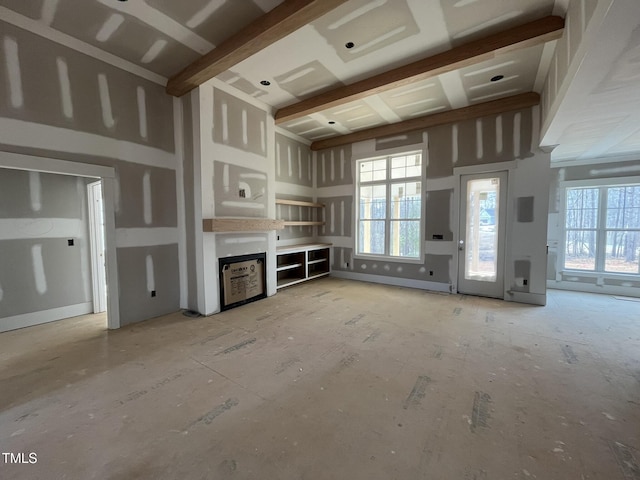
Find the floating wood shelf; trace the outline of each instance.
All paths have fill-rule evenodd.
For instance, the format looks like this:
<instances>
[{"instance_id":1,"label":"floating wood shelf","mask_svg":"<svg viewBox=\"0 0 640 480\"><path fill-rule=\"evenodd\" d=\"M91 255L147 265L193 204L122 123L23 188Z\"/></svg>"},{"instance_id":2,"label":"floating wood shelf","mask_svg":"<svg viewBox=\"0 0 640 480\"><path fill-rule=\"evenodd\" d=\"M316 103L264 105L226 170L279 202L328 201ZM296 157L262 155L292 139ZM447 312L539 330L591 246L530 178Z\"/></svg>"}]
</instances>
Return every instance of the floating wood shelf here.
<instances>
[{"instance_id":1,"label":"floating wood shelf","mask_svg":"<svg viewBox=\"0 0 640 480\"><path fill-rule=\"evenodd\" d=\"M203 232L223 232L246 231L262 231L279 230L284 228L285 224L284 220L257 218L216 218L212 219L203 219Z\"/></svg>"},{"instance_id":2,"label":"floating wood shelf","mask_svg":"<svg viewBox=\"0 0 640 480\"><path fill-rule=\"evenodd\" d=\"M321 203L317 203L304 201L292 200L280 199L276 199L276 204L287 205L298 206L302 206L316 208L323 208L325 205Z\"/></svg>"},{"instance_id":3,"label":"floating wood shelf","mask_svg":"<svg viewBox=\"0 0 640 480\"><path fill-rule=\"evenodd\" d=\"M319 221L283 221L283 225L286 226L321 226L325 224L325 222Z\"/></svg>"}]
</instances>

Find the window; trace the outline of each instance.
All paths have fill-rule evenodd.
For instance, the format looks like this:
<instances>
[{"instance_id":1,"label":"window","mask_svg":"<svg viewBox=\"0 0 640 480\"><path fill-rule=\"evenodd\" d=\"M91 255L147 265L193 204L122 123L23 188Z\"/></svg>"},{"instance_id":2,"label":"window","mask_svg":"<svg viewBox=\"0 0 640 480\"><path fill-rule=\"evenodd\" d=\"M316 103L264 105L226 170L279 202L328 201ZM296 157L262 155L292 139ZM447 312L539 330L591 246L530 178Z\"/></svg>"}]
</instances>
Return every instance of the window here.
<instances>
[{"instance_id":1,"label":"window","mask_svg":"<svg viewBox=\"0 0 640 480\"><path fill-rule=\"evenodd\" d=\"M357 255L373 255L389 257L399 257L405 259L420 259L422 250L421 234L422 190L422 155L420 151L378 158L357 161L358 182L357 187L358 206Z\"/></svg>"},{"instance_id":2,"label":"window","mask_svg":"<svg viewBox=\"0 0 640 480\"><path fill-rule=\"evenodd\" d=\"M567 188L566 193L565 228L566 234L565 241L564 264L565 269L628 274L640 274L640 185L622 185L618 186L610 186Z\"/></svg>"}]
</instances>

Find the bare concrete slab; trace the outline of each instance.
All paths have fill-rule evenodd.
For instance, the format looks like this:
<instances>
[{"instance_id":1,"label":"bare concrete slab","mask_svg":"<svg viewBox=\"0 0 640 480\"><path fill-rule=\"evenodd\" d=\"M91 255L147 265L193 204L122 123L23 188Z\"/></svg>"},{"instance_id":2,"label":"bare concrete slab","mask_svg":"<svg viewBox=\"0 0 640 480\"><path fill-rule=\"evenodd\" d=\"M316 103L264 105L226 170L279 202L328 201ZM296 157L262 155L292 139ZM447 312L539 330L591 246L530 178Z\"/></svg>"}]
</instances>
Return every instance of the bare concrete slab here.
<instances>
[{"instance_id":1,"label":"bare concrete slab","mask_svg":"<svg viewBox=\"0 0 640 480\"><path fill-rule=\"evenodd\" d=\"M607 296L551 291L546 308L466 296L426 293L422 291L327 278L280 290L276 296L207 318L191 318L177 313L109 332L103 316L85 316L0 335L0 444L3 452L22 453L26 463L16 464L0 458L3 479L105 478L112 479L489 479L640 479L640 319L638 304Z\"/></svg>"}]
</instances>

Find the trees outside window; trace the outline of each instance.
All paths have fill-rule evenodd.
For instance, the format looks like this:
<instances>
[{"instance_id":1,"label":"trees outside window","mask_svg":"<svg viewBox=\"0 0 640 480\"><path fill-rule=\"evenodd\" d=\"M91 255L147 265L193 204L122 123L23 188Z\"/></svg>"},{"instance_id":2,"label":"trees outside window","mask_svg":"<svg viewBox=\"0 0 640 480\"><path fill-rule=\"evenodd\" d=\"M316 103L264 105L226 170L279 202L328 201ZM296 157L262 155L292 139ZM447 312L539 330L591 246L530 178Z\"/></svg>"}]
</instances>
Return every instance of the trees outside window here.
<instances>
[{"instance_id":1,"label":"trees outside window","mask_svg":"<svg viewBox=\"0 0 640 480\"><path fill-rule=\"evenodd\" d=\"M566 269L616 273L640 274L640 185L623 185L621 186L610 186L567 188L566 193L565 218L565 242L564 265Z\"/></svg>"},{"instance_id":2,"label":"trees outside window","mask_svg":"<svg viewBox=\"0 0 640 480\"><path fill-rule=\"evenodd\" d=\"M372 159L361 160L357 162L358 181L357 186L358 210L357 255L396 257L411 259L421 259L422 244L421 239L422 185L422 156L420 152L402 154Z\"/></svg>"}]
</instances>

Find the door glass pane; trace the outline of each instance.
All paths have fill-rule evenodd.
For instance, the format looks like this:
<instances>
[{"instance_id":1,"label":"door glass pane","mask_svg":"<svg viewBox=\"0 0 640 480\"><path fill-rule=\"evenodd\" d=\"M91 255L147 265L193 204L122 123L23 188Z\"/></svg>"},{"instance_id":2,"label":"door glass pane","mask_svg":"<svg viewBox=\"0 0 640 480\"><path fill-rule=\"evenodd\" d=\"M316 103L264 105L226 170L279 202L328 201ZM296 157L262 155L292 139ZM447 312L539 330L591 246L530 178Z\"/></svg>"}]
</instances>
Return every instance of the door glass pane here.
<instances>
[{"instance_id":1,"label":"door glass pane","mask_svg":"<svg viewBox=\"0 0 640 480\"><path fill-rule=\"evenodd\" d=\"M640 232L636 231L608 231L607 235L605 265L605 271L610 272L639 274L640 238Z\"/></svg>"},{"instance_id":2,"label":"door glass pane","mask_svg":"<svg viewBox=\"0 0 640 480\"><path fill-rule=\"evenodd\" d=\"M499 214L499 197L500 179L496 178L471 180L467 181L467 200L465 250L465 279L470 280L489 282L495 282L497 277Z\"/></svg>"},{"instance_id":3,"label":"door glass pane","mask_svg":"<svg viewBox=\"0 0 640 480\"><path fill-rule=\"evenodd\" d=\"M569 269L584 270L595 270L596 253L597 243L597 236L595 230L568 230L566 234L565 264L565 268Z\"/></svg>"}]
</instances>

